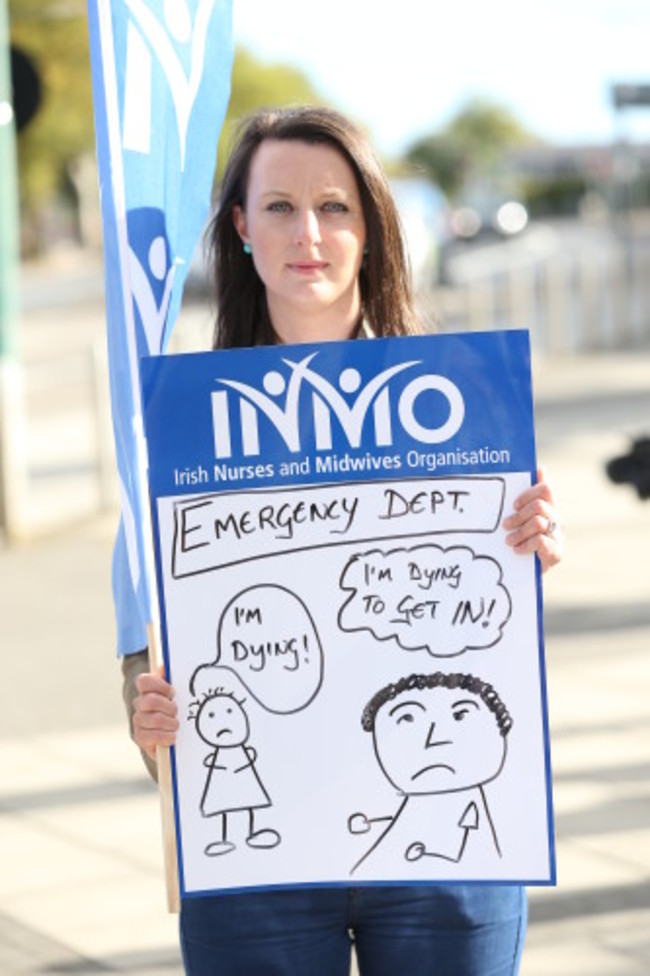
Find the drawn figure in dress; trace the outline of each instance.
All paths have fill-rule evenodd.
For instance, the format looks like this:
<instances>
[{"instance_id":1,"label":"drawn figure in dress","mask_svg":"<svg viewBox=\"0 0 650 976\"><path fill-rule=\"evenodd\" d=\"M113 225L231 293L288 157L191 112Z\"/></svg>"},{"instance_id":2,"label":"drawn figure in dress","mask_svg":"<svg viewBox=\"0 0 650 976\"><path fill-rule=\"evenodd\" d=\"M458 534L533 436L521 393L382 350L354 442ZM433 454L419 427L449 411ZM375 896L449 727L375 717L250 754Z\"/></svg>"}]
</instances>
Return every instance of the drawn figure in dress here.
<instances>
[{"instance_id":1,"label":"drawn figure in dress","mask_svg":"<svg viewBox=\"0 0 650 976\"><path fill-rule=\"evenodd\" d=\"M194 703L199 709L189 717L195 720L197 733L213 750L203 759L208 772L200 804L203 817L220 817L221 837L204 848L207 856L219 856L234 850L236 845L228 836L228 821L234 813L243 812L248 816L246 843L250 848L267 849L277 846L282 838L276 830L268 828L255 829L255 811L273 805L256 769L257 752L248 742L250 729L248 716L244 708L245 699L238 699L222 686L206 693L201 700Z\"/></svg>"},{"instance_id":2,"label":"drawn figure in dress","mask_svg":"<svg viewBox=\"0 0 650 976\"><path fill-rule=\"evenodd\" d=\"M469 674L448 674L438 672L428 675L411 675L385 687L375 694L363 711L362 728L372 733L375 755L383 773L403 798L397 810L390 815L370 818L358 812L348 817L348 830L354 834L370 833L377 824L383 827L378 838L352 868L353 874L368 857L415 862L431 857L459 863L471 846L475 856L501 857L497 834L489 812L484 786L499 776L506 758L508 733L513 724L509 713L492 686Z\"/></svg>"}]
</instances>

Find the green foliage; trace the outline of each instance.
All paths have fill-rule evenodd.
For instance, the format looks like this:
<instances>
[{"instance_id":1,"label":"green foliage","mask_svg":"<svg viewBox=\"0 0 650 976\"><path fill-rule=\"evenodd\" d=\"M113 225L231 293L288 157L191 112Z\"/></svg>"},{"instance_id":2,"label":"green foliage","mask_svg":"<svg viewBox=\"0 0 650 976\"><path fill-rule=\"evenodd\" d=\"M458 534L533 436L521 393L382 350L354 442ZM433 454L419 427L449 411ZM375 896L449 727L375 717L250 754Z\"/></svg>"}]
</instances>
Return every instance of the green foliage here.
<instances>
[{"instance_id":1,"label":"green foliage","mask_svg":"<svg viewBox=\"0 0 650 976\"><path fill-rule=\"evenodd\" d=\"M483 100L475 99L466 105L452 120L447 127L446 135L466 149L488 160L500 156L507 150L527 144L531 141L531 136L508 110L496 104Z\"/></svg>"},{"instance_id":2,"label":"green foliage","mask_svg":"<svg viewBox=\"0 0 650 976\"><path fill-rule=\"evenodd\" d=\"M410 162L438 185L447 196L452 198L463 184L466 177L467 161L465 153L459 144L443 135L439 136L434 135L425 138L414 144L408 152L407 157Z\"/></svg>"},{"instance_id":3,"label":"green foliage","mask_svg":"<svg viewBox=\"0 0 650 976\"><path fill-rule=\"evenodd\" d=\"M534 142L534 138L506 108L484 100L474 99L464 106L440 132L419 140L408 150L407 157L409 161L421 168L451 198L456 196L467 182L477 177L493 174L509 151Z\"/></svg>"},{"instance_id":4,"label":"green foliage","mask_svg":"<svg viewBox=\"0 0 650 976\"><path fill-rule=\"evenodd\" d=\"M49 0L10 0L9 7L11 42L22 49L34 61L41 79L43 96L40 109L29 125L20 133L18 141L20 195L23 209L32 212L49 199L65 191L67 184L67 165L78 156L93 149L94 141L88 35L84 4Z\"/></svg>"},{"instance_id":5,"label":"green foliage","mask_svg":"<svg viewBox=\"0 0 650 976\"><path fill-rule=\"evenodd\" d=\"M521 182L522 199L532 217L547 216L573 216L579 213L581 203L589 187L588 182L585 177L578 174L546 179L529 179Z\"/></svg>"},{"instance_id":6,"label":"green foliage","mask_svg":"<svg viewBox=\"0 0 650 976\"><path fill-rule=\"evenodd\" d=\"M235 54L232 76L231 96L219 143L217 173L219 177L223 171L228 151L238 120L258 108L281 106L292 104L320 104L322 100L303 73L289 66L264 64L243 49L238 49Z\"/></svg>"}]
</instances>

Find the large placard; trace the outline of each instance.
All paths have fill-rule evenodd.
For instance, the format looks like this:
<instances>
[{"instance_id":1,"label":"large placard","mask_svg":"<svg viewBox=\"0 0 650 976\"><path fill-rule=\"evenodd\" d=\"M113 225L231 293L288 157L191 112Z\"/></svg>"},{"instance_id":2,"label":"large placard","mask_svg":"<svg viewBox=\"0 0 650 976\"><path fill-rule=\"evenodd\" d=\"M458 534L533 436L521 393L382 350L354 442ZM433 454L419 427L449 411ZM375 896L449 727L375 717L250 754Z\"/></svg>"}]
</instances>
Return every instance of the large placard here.
<instances>
[{"instance_id":1,"label":"large placard","mask_svg":"<svg viewBox=\"0 0 650 976\"><path fill-rule=\"evenodd\" d=\"M554 883L554 868L539 569L534 556L516 556L506 544L502 521L536 472L528 335L517 330L235 350L144 359L142 380L164 652L182 723L172 758L182 895L264 886L473 881Z\"/></svg>"}]
</instances>

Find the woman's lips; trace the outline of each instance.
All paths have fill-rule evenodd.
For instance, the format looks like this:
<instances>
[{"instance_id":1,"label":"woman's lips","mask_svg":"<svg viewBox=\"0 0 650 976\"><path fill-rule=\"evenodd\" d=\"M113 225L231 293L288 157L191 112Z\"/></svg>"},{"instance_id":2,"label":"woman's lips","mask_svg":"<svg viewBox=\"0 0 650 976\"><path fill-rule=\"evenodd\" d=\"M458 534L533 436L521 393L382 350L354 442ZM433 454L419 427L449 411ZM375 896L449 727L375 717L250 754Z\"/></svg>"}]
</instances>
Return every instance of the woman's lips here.
<instances>
[{"instance_id":1,"label":"woman's lips","mask_svg":"<svg viewBox=\"0 0 650 976\"><path fill-rule=\"evenodd\" d=\"M311 274L322 270L327 267L327 262L317 261L311 261L309 262L297 262L288 264L289 269L294 272L300 274Z\"/></svg>"}]
</instances>

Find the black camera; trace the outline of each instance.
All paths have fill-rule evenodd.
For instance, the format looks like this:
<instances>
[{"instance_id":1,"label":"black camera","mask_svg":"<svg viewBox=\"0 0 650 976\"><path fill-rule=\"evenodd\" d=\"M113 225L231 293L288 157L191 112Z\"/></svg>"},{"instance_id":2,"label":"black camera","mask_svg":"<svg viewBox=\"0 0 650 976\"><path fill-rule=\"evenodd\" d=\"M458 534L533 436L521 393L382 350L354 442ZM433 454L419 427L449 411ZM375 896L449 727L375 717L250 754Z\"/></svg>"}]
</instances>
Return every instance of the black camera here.
<instances>
[{"instance_id":1,"label":"black camera","mask_svg":"<svg viewBox=\"0 0 650 976\"><path fill-rule=\"evenodd\" d=\"M634 487L640 499L647 500L650 496L650 437L642 437L634 440L628 453L610 460L606 465L606 472L611 481L617 484L629 484Z\"/></svg>"}]
</instances>

